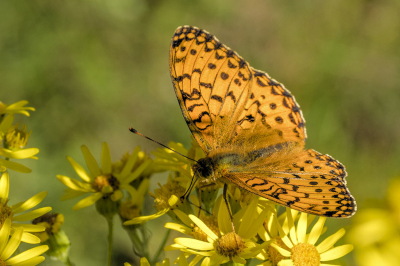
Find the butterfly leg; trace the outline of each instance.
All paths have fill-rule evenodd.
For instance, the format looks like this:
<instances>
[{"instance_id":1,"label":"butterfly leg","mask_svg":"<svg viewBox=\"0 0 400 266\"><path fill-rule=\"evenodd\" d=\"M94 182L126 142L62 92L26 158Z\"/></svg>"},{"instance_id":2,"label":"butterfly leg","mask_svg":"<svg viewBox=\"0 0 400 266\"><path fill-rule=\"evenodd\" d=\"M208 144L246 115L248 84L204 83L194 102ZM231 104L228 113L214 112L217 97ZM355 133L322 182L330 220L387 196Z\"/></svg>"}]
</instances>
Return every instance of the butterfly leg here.
<instances>
[{"instance_id":1,"label":"butterfly leg","mask_svg":"<svg viewBox=\"0 0 400 266\"><path fill-rule=\"evenodd\" d=\"M235 233L235 230L233 221L233 217L231 212L230 205L229 206L227 199L227 195L226 197L227 193L228 186L225 182L223 190L223 196L225 203L227 207L230 218L231 223L233 232Z\"/></svg>"}]
</instances>

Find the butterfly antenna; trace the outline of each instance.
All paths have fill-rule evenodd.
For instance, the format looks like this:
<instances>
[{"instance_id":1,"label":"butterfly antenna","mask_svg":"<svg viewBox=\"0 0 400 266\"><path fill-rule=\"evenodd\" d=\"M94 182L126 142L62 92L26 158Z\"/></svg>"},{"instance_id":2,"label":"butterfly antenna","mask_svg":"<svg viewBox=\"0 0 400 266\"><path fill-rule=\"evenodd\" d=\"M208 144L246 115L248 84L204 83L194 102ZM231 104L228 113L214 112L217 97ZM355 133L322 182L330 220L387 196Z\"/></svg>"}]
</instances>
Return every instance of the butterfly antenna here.
<instances>
[{"instance_id":1,"label":"butterfly antenna","mask_svg":"<svg viewBox=\"0 0 400 266\"><path fill-rule=\"evenodd\" d=\"M133 133L141 136L158 144L178 154L186 158L195 162L197 162L197 161L184 155L179 152L174 150L167 146L152 139L140 133L136 130L134 128L130 127L129 130Z\"/></svg>"}]
</instances>

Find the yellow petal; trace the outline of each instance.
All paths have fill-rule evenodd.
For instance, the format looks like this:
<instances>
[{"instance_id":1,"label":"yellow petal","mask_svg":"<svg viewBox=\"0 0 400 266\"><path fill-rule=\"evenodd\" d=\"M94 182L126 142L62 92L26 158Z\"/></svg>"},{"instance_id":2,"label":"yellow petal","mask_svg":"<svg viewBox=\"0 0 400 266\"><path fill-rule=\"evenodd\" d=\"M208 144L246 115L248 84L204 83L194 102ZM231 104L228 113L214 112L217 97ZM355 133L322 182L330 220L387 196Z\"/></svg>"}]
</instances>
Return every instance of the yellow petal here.
<instances>
[{"instance_id":1,"label":"yellow petal","mask_svg":"<svg viewBox=\"0 0 400 266\"><path fill-rule=\"evenodd\" d=\"M180 250L186 249L185 248L185 247L179 244L173 243L175 244L173 244L169 246L164 247L164 251Z\"/></svg>"},{"instance_id":2,"label":"yellow petal","mask_svg":"<svg viewBox=\"0 0 400 266\"><path fill-rule=\"evenodd\" d=\"M290 238L294 245L298 244L296 233L295 231L294 220L295 216L294 218L292 215L291 209L286 207L286 211L288 223L289 229Z\"/></svg>"},{"instance_id":3,"label":"yellow petal","mask_svg":"<svg viewBox=\"0 0 400 266\"><path fill-rule=\"evenodd\" d=\"M290 259L285 259L287 260L282 260L278 262L278 266L294 266L294 264L292 260Z\"/></svg>"},{"instance_id":4,"label":"yellow petal","mask_svg":"<svg viewBox=\"0 0 400 266\"><path fill-rule=\"evenodd\" d=\"M276 243L271 243L270 245L276 249L281 255L285 257L289 257L291 256L291 252L286 250L287 249L284 249L275 244Z\"/></svg>"},{"instance_id":5,"label":"yellow petal","mask_svg":"<svg viewBox=\"0 0 400 266\"><path fill-rule=\"evenodd\" d=\"M105 142L103 142L102 145L101 161L102 171L103 174L107 173L111 173L112 169L111 155L110 152L108 144Z\"/></svg>"},{"instance_id":6,"label":"yellow petal","mask_svg":"<svg viewBox=\"0 0 400 266\"><path fill-rule=\"evenodd\" d=\"M45 214L51 211L53 209L50 207L43 207L38 209L30 211L30 212L18 215L13 217L13 221L25 221L32 220Z\"/></svg>"},{"instance_id":7,"label":"yellow petal","mask_svg":"<svg viewBox=\"0 0 400 266\"><path fill-rule=\"evenodd\" d=\"M226 202L223 200L222 200L219 206L218 213L218 226L222 235L229 234L227 233L233 232L232 224L228 208L230 208L230 206L227 206Z\"/></svg>"},{"instance_id":8,"label":"yellow petal","mask_svg":"<svg viewBox=\"0 0 400 266\"><path fill-rule=\"evenodd\" d=\"M332 247L345 233L345 229L342 228L332 235L328 237L323 241L316 247L317 250L320 254L326 251Z\"/></svg>"},{"instance_id":9,"label":"yellow petal","mask_svg":"<svg viewBox=\"0 0 400 266\"><path fill-rule=\"evenodd\" d=\"M77 180L70 178L66 176L60 175L56 175L57 179L63 183L65 185L70 188L74 190L85 192L93 192L95 191L91 186L89 183L83 183Z\"/></svg>"},{"instance_id":10,"label":"yellow petal","mask_svg":"<svg viewBox=\"0 0 400 266\"><path fill-rule=\"evenodd\" d=\"M321 216L317 222L312 229L309 235L307 243L313 245L316 243L320 236L326 220L326 217Z\"/></svg>"},{"instance_id":11,"label":"yellow petal","mask_svg":"<svg viewBox=\"0 0 400 266\"><path fill-rule=\"evenodd\" d=\"M130 173L138 158L139 152L141 148L139 147L141 146L137 146L129 157L122 170L120 174L121 178L121 180L124 180ZM127 183L129 183L128 181Z\"/></svg>"},{"instance_id":12,"label":"yellow petal","mask_svg":"<svg viewBox=\"0 0 400 266\"><path fill-rule=\"evenodd\" d=\"M201 261L203 258L203 256L197 255L196 255L194 259L193 257L193 259L189 264L189 266L193 266L197 265L197 263Z\"/></svg>"},{"instance_id":13,"label":"yellow petal","mask_svg":"<svg viewBox=\"0 0 400 266\"><path fill-rule=\"evenodd\" d=\"M13 254L18 247L21 241L23 230L23 229L24 228L20 227L18 228L17 228L8 242L6 246L0 255L1 259L6 260Z\"/></svg>"},{"instance_id":14,"label":"yellow petal","mask_svg":"<svg viewBox=\"0 0 400 266\"><path fill-rule=\"evenodd\" d=\"M66 189L65 190L65 194L59 199L62 201L68 200L82 195L86 193L88 192L77 191L69 188L68 188Z\"/></svg>"},{"instance_id":15,"label":"yellow petal","mask_svg":"<svg viewBox=\"0 0 400 266\"><path fill-rule=\"evenodd\" d=\"M123 194L121 190L116 190L111 196L111 200L114 201L114 202L119 200L123 198Z\"/></svg>"},{"instance_id":16,"label":"yellow petal","mask_svg":"<svg viewBox=\"0 0 400 266\"><path fill-rule=\"evenodd\" d=\"M7 264L11 265L16 264L25 260L27 260L38 256L42 254L48 250L49 249L47 245L40 245L42 246L35 247L26 251L23 252L15 256L7 261Z\"/></svg>"},{"instance_id":17,"label":"yellow petal","mask_svg":"<svg viewBox=\"0 0 400 266\"><path fill-rule=\"evenodd\" d=\"M160 211L155 214L146 216L135 217L134 219L125 222L122 224L127 225L140 224L148 221L159 217L163 215L169 211L171 209L167 208Z\"/></svg>"},{"instance_id":18,"label":"yellow petal","mask_svg":"<svg viewBox=\"0 0 400 266\"><path fill-rule=\"evenodd\" d=\"M102 174L97 162L88 148L84 145L82 145L81 148L82 152L84 156L85 161L90 173L91 173L91 176L96 177Z\"/></svg>"},{"instance_id":19,"label":"yellow petal","mask_svg":"<svg viewBox=\"0 0 400 266\"><path fill-rule=\"evenodd\" d=\"M16 227L21 226L23 227L24 232L41 232L45 230L45 227L41 225L31 224L12 223L12 227Z\"/></svg>"},{"instance_id":20,"label":"yellow petal","mask_svg":"<svg viewBox=\"0 0 400 266\"><path fill-rule=\"evenodd\" d=\"M191 226L192 222L188 216L188 215L183 212L182 211L178 209L174 209L173 211L184 224L188 226Z\"/></svg>"},{"instance_id":21,"label":"yellow petal","mask_svg":"<svg viewBox=\"0 0 400 266\"><path fill-rule=\"evenodd\" d=\"M253 225L252 225L256 217L258 216L257 211L258 197L255 197L254 201L253 199L249 206L248 205L243 216L242 222L239 229L238 234L239 236L243 236L243 237L248 234L247 233ZM251 238L249 237L245 237L246 238Z\"/></svg>"},{"instance_id":22,"label":"yellow petal","mask_svg":"<svg viewBox=\"0 0 400 266\"><path fill-rule=\"evenodd\" d=\"M185 253L180 253L179 260L179 266L188 266L188 263L186 258L184 254Z\"/></svg>"},{"instance_id":23,"label":"yellow petal","mask_svg":"<svg viewBox=\"0 0 400 266\"><path fill-rule=\"evenodd\" d=\"M207 257L202 261L201 266L210 266L210 257Z\"/></svg>"},{"instance_id":24,"label":"yellow petal","mask_svg":"<svg viewBox=\"0 0 400 266\"><path fill-rule=\"evenodd\" d=\"M297 225L297 234L298 242L301 243L305 243L305 239L307 228L307 214L302 212L300 216L300 218Z\"/></svg>"},{"instance_id":25,"label":"yellow petal","mask_svg":"<svg viewBox=\"0 0 400 266\"><path fill-rule=\"evenodd\" d=\"M203 232L207 234L207 236L214 240L214 241L218 239L217 235L210 229L209 229L207 225L206 225L197 217L191 214L190 213L189 217Z\"/></svg>"},{"instance_id":26,"label":"yellow petal","mask_svg":"<svg viewBox=\"0 0 400 266\"><path fill-rule=\"evenodd\" d=\"M89 206L93 204L103 196L104 195L100 192L97 192L81 200L75 205L74 204L73 210L78 210Z\"/></svg>"},{"instance_id":27,"label":"yellow petal","mask_svg":"<svg viewBox=\"0 0 400 266\"><path fill-rule=\"evenodd\" d=\"M246 264L246 260L243 259L237 256L233 257L232 260L233 262L245 265Z\"/></svg>"},{"instance_id":28,"label":"yellow petal","mask_svg":"<svg viewBox=\"0 0 400 266\"><path fill-rule=\"evenodd\" d=\"M175 243L197 250L211 250L214 248L213 244L195 239L185 238L176 238L174 239Z\"/></svg>"},{"instance_id":29,"label":"yellow petal","mask_svg":"<svg viewBox=\"0 0 400 266\"><path fill-rule=\"evenodd\" d=\"M20 266L35 266L39 264L45 260L45 257L41 256L37 257L36 257L26 260L24 260L24 261L17 264L13 264L11 265ZM8 260L7 263L9 263Z\"/></svg>"},{"instance_id":30,"label":"yellow petal","mask_svg":"<svg viewBox=\"0 0 400 266\"><path fill-rule=\"evenodd\" d=\"M10 207L13 209L13 213L19 213L27 210L32 208L36 206L41 202L42 202L45 197L46 197L47 193L46 191L43 191L32 197L21 204L17 204L19 205L17 206L14 205Z\"/></svg>"},{"instance_id":31,"label":"yellow petal","mask_svg":"<svg viewBox=\"0 0 400 266\"><path fill-rule=\"evenodd\" d=\"M293 244L290 240L288 236L286 235L278 221L278 218L277 220L276 215L273 215L274 223L275 223L279 233L279 235L282 240L287 247L292 248L293 248Z\"/></svg>"},{"instance_id":32,"label":"yellow petal","mask_svg":"<svg viewBox=\"0 0 400 266\"><path fill-rule=\"evenodd\" d=\"M8 172L6 172L2 174L0 181L0 198L5 199L7 199L9 194L9 176Z\"/></svg>"},{"instance_id":33,"label":"yellow petal","mask_svg":"<svg viewBox=\"0 0 400 266\"><path fill-rule=\"evenodd\" d=\"M168 204L172 207L172 206L176 205L179 199L176 195L172 195L168 200Z\"/></svg>"},{"instance_id":34,"label":"yellow petal","mask_svg":"<svg viewBox=\"0 0 400 266\"><path fill-rule=\"evenodd\" d=\"M151 266L148 261L145 257L142 257L140 260L140 265L143 266Z\"/></svg>"},{"instance_id":35,"label":"yellow petal","mask_svg":"<svg viewBox=\"0 0 400 266\"><path fill-rule=\"evenodd\" d=\"M39 244L41 242L40 238L32 234L27 232L23 232L21 240L23 242L31 244Z\"/></svg>"},{"instance_id":36,"label":"yellow petal","mask_svg":"<svg viewBox=\"0 0 400 266\"><path fill-rule=\"evenodd\" d=\"M186 226L174 223L166 223L164 226L165 228L174 230L180 232L184 234L191 235L192 229Z\"/></svg>"},{"instance_id":37,"label":"yellow petal","mask_svg":"<svg viewBox=\"0 0 400 266\"><path fill-rule=\"evenodd\" d=\"M243 226L247 226L248 228L247 232L243 235L238 235L245 239L249 239L256 236L257 233L259 229L263 227L264 226L262 226L265 220L265 218L267 214L270 210L267 208L265 208L260 214L256 215L256 217L250 224L252 225L250 226L242 221L241 227Z\"/></svg>"},{"instance_id":38,"label":"yellow petal","mask_svg":"<svg viewBox=\"0 0 400 266\"><path fill-rule=\"evenodd\" d=\"M129 183L131 182L140 176L143 172L152 162L151 160L147 160L138 167L133 173L129 175L125 178L122 177L122 174L121 177L121 181L122 179L124 183Z\"/></svg>"},{"instance_id":39,"label":"yellow petal","mask_svg":"<svg viewBox=\"0 0 400 266\"><path fill-rule=\"evenodd\" d=\"M93 181L95 179L88 174L84 168L73 159L71 157L67 156L67 159L68 161L71 165L79 177L84 181L89 183Z\"/></svg>"},{"instance_id":40,"label":"yellow petal","mask_svg":"<svg viewBox=\"0 0 400 266\"><path fill-rule=\"evenodd\" d=\"M345 245L339 246L329 250L325 252L320 255L321 261L328 261L336 259L344 256L349 253L354 249L353 245L349 244L347 244Z\"/></svg>"},{"instance_id":41,"label":"yellow petal","mask_svg":"<svg viewBox=\"0 0 400 266\"><path fill-rule=\"evenodd\" d=\"M4 248L6 246L8 238L9 238L11 226L11 219L9 218L7 219L6 219L2 226L0 230L0 255Z\"/></svg>"},{"instance_id":42,"label":"yellow petal","mask_svg":"<svg viewBox=\"0 0 400 266\"><path fill-rule=\"evenodd\" d=\"M37 148L27 148L29 149L25 149L14 151L12 151L7 149L3 149L2 151L2 155L5 157L16 159L24 159L29 158L39 153L39 149Z\"/></svg>"},{"instance_id":43,"label":"yellow petal","mask_svg":"<svg viewBox=\"0 0 400 266\"><path fill-rule=\"evenodd\" d=\"M12 125L13 124L14 116L13 114L8 114L10 115L5 116L1 122L0 125L0 139L1 141L4 135Z\"/></svg>"},{"instance_id":44,"label":"yellow petal","mask_svg":"<svg viewBox=\"0 0 400 266\"><path fill-rule=\"evenodd\" d=\"M29 168L21 164L14 162L2 159L0 159L0 165L2 165L6 167L6 168L17 172L24 173L30 173L32 170Z\"/></svg>"}]
</instances>

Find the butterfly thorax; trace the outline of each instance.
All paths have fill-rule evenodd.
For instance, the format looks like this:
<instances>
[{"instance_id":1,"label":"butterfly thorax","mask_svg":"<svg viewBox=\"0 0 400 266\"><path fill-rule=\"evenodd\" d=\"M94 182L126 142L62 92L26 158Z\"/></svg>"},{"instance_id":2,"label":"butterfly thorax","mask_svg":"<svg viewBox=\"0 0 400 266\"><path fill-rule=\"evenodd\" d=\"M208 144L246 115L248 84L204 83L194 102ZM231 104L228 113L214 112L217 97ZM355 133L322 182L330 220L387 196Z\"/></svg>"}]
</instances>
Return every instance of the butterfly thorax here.
<instances>
[{"instance_id":1,"label":"butterfly thorax","mask_svg":"<svg viewBox=\"0 0 400 266\"><path fill-rule=\"evenodd\" d=\"M212 156L208 156L197 161L197 163L192 166L192 169L196 176L200 178L200 186L204 186L215 183L218 184L228 182L223 178L225 170L233 165L238 164L238 160L241 156L239 154L231 153L220 153Z\"/></svg>"}]
</instances>

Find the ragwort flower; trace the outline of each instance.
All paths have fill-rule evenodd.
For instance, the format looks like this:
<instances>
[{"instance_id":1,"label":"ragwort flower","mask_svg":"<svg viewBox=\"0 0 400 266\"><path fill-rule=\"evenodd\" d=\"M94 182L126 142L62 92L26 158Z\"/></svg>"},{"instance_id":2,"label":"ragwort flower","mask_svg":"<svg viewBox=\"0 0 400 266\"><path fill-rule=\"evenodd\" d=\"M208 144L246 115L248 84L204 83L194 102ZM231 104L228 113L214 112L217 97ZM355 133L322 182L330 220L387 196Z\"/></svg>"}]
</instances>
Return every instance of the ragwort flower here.
<instances>
[{"instance_id":1,"label":"ragwort flower","mask_svg":"<svg viewBox=\"0 0 400 266\"><path fill-rule=\"evenodd\" d=\"M0 265L34 266L44 261L46 259L42 256L39 256L48 250L48 246L44 245L38 246L23 252L13 257L10 256L18 249L23 237L23 227L17 227L12 235L10 239L9 238L10 233L11 229L11 219L6 219L3 224L0 230Z\"/></svg>"},{"instance_id":2,"label":"ragwort flower","mask_svg":"<svg viewBox=\"0 0 400 266\"><path fill-rule=\"evenodd\" d=\"M5 104L0 101L0 116L6 114L13 114L17 113L22 114L27 116L31 116L30 115L28 111L35 111L35 108L31 107L27 107L24 105L28 104L28 101L23 100L9 105L7 105Z\"/></svg>"},{"instance_id":3,"label":"ragwort flower","mask_svg":"<svg viewBox=\"0 0 400 266\"><path fill-rule=\"evenodd\" d=\"M78 175L82 180L82 182L62 175L57 175L57 178L68 187L65 194L61 199L62 200L70 199L88 193L92 194L79 201L73 208L75 210L90 206L103 197L108 198L115 202L123 198L122 190L124 189L129 192L133 199L136 195L136 191L130 183L141 176L142 173L147 170L148 167L151 167L152 160L148 159L138 166L134 167L139 155L140 147L137 147L122 166L121 163L117 163L118 167L113 167L110 152L107 143L103 143L101 158L101 169L93 156L85 145L82 146L82 150L89 172L87 172L84 168L74 161L71 157L66 157Z\"/></svg>"},{"instance_id":4,"label":"ragwort flower","mask_svg":"<svg viewBox=\"0 0 400 266\"><path fill-rule=\"evenodd\" d=\"M31 233L43 232L46 227L39 225L15 223L18 222L28 222L51 211L51 207L43 207L35 210L30 210L30 209L38 205L46 196L48 192L41 192L36 195L25 201L20 202L11 206L8 206L9 182L9 176L7 172L2 175L0 182L0 226L3 226L6 220L9 219L13 222L11 223L12 230L16 230L18 228L23 228L22 241L25 242L35 244L40 243L40 239L36 236ZM22 214L20 213L28 211L29 209L30 211Z\"/></svg>"},{"instance_id":5,"label":"ragwort flower","mask_svg":"<svg viewBox=\"0 0 400 266\"><path fill-rule=\"evenodd\" d=\"M166 227L194 237L195 238L175 238L175 244L165 248L167 250L180 250L185 253L197 255L204 258L201 265L218 265L232 261L236 263L246 264L246 259L250 259L256 257L261 253L262 249L269 245L270 241L265 242L262 244L257 244L255 238L264 221L267 214L271 210L265 204L260 204L257 197L249 205L234 215L234 226L237 231L233 230L228 210L224 201L219 200L219 207L216 213L218 218L218 233L215 232L215 223L209 226L201 219L191 214L187 217L192 221L193 225L187 226L189 222L185 219L182 219L186 225L167 223ZM202 230L203 234L198 231ZM197 226L198 230L194 230Z\"/></svg>"},{"instance_id":6,"label":"ragwort flower","mask_svg":"<svg viewBox=\"0 0 400 266\"><path fill-rule=\"evenodd\" d=\"M21 164L9 160L12 159L27 159L25 158L38 159L34 156L40 151L36 148L30 148L24 149L27 141L30 134L26 130L26 126L22 126L22 129L19 129L19 124L12 126L14 118L14 115L8 115L0 122L0 140L4 145L2 148L0 145L0 156L6 158L0 158L0 172L4 172L8 169L24 173L28 173L32 171L27 167Z\"/></svg>"},{"instance_id":7,"label":"ragwort flower","mask_svg":"<svg viewBox=\"0 0 400 266\"><path fill-rule=\"evenodd\" d=\"M289 232L287 235L279 224L278 227L279 232L282 242L280 243L271 243L272 248L273 247L285 258L278 262L278 266L301 266L305 265L312 266L335 266L332 264L321 263L321 262L330 261L342 257L352 251L353 245L348 244L336 247L333 245L344 235L345 230L341 229L334 234L328 237L319 244L315 245L320 237L323 230L326 217L319 217L319 219L307 235L308 219L306 212L301 214L296 227L293 220L297 217L293 217L291 209L287 208L286 210L287 216L287 221L289 228ZM294 212L295 216L298 212Z\"/></svg>"}]
</instances>

